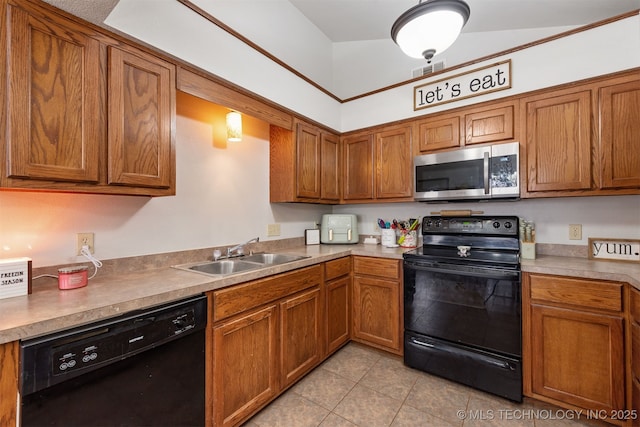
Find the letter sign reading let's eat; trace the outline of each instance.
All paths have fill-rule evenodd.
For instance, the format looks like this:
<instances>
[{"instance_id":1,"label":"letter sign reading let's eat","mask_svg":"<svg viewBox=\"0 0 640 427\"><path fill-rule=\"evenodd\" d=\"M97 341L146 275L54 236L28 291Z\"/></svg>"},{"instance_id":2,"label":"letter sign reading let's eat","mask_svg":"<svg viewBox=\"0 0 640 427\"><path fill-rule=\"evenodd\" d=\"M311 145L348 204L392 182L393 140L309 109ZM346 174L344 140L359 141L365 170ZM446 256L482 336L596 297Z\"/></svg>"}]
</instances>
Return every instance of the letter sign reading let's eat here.
<instances>
[{"instance_id":1,"label":"letter sign reading let's eat","mask_svg":"<svg viewBox=\"0 0 640 427\"><path fill-rule=\"evenodd\" d=\"M424 85L414 87L414 110L418 110L437 105L506 89L511 88L511 61L509 60L478 69Z\"/></svg>"}]
</instances>

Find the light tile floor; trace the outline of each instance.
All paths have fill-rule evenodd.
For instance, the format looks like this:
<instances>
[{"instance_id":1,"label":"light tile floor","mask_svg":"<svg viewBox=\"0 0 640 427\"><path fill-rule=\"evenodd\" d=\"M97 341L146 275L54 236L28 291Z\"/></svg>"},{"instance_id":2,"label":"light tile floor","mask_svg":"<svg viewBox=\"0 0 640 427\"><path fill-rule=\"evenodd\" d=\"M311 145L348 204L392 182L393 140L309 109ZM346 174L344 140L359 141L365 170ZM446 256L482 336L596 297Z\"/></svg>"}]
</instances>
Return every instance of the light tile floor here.
<instances>
[{"instance_id":1,"label":"light tile floor","mask_svg":"<svg viewBox=\"0 0 640 427\"><path fill-rule=\"evenodd\" d=\"M350 343L339 351L246 423L245 427L348 427L358 426L375 427L423 426L446 427L500 426L517 427L572 427L609 425L587 419L586 414L565 410L540 402L527 399L521 405L403 366L402 358L355 343Z\"/></svg>"}]
</instances>

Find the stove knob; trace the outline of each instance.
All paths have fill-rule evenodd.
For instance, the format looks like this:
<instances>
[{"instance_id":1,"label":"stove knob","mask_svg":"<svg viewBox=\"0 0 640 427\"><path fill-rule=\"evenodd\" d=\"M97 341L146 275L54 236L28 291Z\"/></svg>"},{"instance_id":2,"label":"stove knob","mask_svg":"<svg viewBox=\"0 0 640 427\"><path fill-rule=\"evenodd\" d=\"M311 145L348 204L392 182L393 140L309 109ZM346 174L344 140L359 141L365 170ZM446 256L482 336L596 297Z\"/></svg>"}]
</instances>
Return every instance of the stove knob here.
<instances>
[{"instance_id":1,"label":"stove knob","mask_svg":"<svg viewBox=\"0 0 640 427\"><path fill-rule=\"evenodd\" d=\"M431 227L433 223L432 220L427 220L426 223L426 227Z\"/></svg>"},{"instance_id":2,"label":"stove knob","mask_svg":"<svg viewBox=\"0 0 640 427\"><path fill-rule=\"evenodd\" d=\"M512 223L510 221L506 221L504 225L506 227L504 228L510 229L512 227Z\"/></svg>"},{"instance_id":3,"label":"stove knob","mask_svg":"<svg viewBox=\"0 0 640 427\"><path fill-rule=\"evenodd\" d=\"M441 220L436 220L435 225L436 227L440 227L441 225Z\"/></svg>"},{"instance_id":4,"label":"stove knob","mask_svg":"<svg viewBox=\"0 0 640 427\"><path fill-rule=\"evenodd\" d=\"M493 227L497 229L498 228L500 228L500 222L496 221L493 222Z\"/></svg>"}]
</instances>

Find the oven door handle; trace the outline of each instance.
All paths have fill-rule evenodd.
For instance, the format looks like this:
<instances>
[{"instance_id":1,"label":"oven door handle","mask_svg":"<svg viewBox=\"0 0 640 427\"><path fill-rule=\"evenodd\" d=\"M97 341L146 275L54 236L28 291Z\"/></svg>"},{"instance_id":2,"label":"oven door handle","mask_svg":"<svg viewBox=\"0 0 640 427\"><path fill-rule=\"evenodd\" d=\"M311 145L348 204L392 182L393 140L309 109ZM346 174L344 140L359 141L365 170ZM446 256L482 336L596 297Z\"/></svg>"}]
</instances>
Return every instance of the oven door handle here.
<instances>
[{"instance_id":1,"label":"oven door handle","mask_svg":"<svg viewBox=\"0 0 640 427\"><path fill-rule=\"evenodd\" d=\"M484 363L492 365L505 370L514 370L514 367L508 362L491 357L487 355L483 355L476 352L471 352L467 350L459 348L455 348L421 340L411 336L410 340L412 344L423 347L426 347L434 351L438 351L446 353L462 355L466 355L476 360L482 361Z\"/></svg>"},{"instance_id":2,"label":"oven door handle","mask_svg":"<svg viewBox=\"0 0 640 427\"><path fill-rule=\"evenodd\" d=\"M518 278L520 274L519 270L486 269L488 270L483 272L483 269L472 267L465 268L465 266L450 264L438 263L434 265L426 265L404 261L405 268L421 271L427 271L441 273L446 273L486 278L507 279Z\"/></svg>"}]
</instances>

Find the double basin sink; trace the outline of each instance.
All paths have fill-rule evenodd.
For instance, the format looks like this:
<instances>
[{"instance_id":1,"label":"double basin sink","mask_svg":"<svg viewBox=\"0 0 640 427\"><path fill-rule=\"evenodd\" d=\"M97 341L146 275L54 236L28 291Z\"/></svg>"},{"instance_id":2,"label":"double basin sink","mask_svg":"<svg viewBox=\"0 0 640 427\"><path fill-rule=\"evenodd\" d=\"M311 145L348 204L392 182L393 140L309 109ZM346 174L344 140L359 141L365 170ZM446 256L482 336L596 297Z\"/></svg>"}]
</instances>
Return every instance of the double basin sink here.
<instances>
[{"instance_id":1,"label":"double basin sink","mask_svg":"<svg viewBox=\"0 0 640 427\"><path fill-rule=\"evenodd\" d=\"M309 258L308 256L272 253L257 253L250 255L243 256L236 258L202 262L178 265L173 267L184 270L192 271L214 276L225 276L275 265L282 264Z\"/></svg>"}]
</instances>

